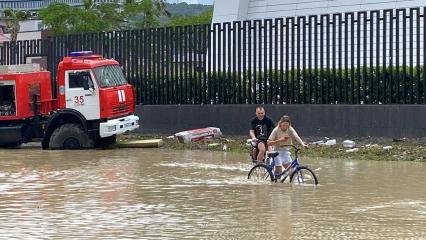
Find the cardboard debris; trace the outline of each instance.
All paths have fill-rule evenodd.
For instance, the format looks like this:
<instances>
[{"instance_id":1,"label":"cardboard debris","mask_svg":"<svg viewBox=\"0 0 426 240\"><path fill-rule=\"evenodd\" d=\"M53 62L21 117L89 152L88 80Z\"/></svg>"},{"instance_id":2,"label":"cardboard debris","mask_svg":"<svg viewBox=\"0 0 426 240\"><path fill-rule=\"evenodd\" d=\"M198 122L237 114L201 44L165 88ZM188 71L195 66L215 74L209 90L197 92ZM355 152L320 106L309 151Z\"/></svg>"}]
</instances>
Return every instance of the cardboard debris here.
<instances>
[{"instance_id":1,"label":"cardboard debris","mask_svg":"<svg viewBox=\"0 0 426 240\"><path fill-rule=\"evenodd\" d=\"M186 143L195 142L203 140L210 139L219 138L222 134L220 129L215 127L208 127L206 128L205 128L190 130L179 132L175 134L176 137L180 143Z\"/></svg>"}]
</instances>

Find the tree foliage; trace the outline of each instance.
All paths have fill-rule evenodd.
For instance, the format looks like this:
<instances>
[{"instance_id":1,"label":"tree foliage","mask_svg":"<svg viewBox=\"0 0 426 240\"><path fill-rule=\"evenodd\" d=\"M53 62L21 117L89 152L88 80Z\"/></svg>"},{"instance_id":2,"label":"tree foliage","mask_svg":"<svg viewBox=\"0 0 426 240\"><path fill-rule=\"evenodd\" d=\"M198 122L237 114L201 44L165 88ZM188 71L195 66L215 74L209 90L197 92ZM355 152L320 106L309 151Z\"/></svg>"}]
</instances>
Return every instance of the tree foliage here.
<instances>
[{"instance_id":1,"label":"tree foliage","mask_svg":"<svg viewBox=\"0 0 426 240\"><path fill-rule=\"evenodd\" d=\"M207 11L208 10L213 10L213 6L204 5L198 4L189 4L185 2L183 2L179 3L167 4L167 8L171 15L174 16L178 16L185 17L199 15Z\"/></svg>"},{"instance_id":2,"label":"tree foliage","mask_svg":"<svg viewBox=\"0 0 426 240\"><path fill-rule=\"evenodd\" d=\"M129 21L133 27L140 28L157 27L161 25L160 20L160 16L170 16L170 13L168 12L166 3L162 0L144 0L140 1L128 0L124 5L124 12L128 15Z\"/></svg>"},{"instance_id":3,"label":"tree foliage","mask_svg":"<svg viewBox=\"0 0 426 240\"><path fill-rule=\"evenodd\" d=\"M11 41L16 43L17 39L17 35L20 30L20 22L25 21L30 19L31 15L32 14L28 11L17 10L13 10L10 8L6 8L8 9L3 10L4 19L6 27L10 29L11 31Z\"/></svg>"},{"instance_id":4,"label":"tree foliage","mask_svg":"<svg viewBox=\"0 0 426 240\"><path fill-rule=\"evenodd\" d=\"M208 10L203 13L199 15L186 17L174 16L171 17L168 26L172 26L173 27L175 26L192 25L211 24L213 12L213 10Z\"/></svg>"},{"instance_id":5,"label":"tree foliage","mask_svg":"<svg viewBox=\"0 0 426 240\"><path fill-rule=\"evenodd\" d=\"M39 15L43 23L56 35L75 34L80 33L106 31L120 30L138 27L146 28L147 27L155 27L160 25L159 20L160 16L169 15L164 0L143 0L139 1L131 0L127 0L124 4L120 5L117 1L108 3L95 3L94 0L85 0L83 7L79 8L60 3L55 3L51 4L46 8L40 10ZM139 19L137 16L143 16Z\"/></svg>"}]
</instances>

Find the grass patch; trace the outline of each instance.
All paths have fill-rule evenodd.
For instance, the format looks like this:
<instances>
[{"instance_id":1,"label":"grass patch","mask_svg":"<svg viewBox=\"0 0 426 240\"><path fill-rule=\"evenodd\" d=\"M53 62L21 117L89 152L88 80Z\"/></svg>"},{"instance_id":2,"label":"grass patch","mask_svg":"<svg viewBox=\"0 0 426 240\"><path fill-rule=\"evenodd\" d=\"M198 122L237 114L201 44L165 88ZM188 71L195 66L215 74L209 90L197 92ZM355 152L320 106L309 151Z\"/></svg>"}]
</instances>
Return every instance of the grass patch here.
<instances>
[{"instance_id":1,"label":"grass patch","mask_svg":"<svg viewBox=\"0 0 426 240\"><path fill-rule=\"evenodd\" d=\"M348 148L343 147L342 142L344 138L336 138L337 144L332 146L314 145L310 144L309 149L303 149L302 153L304 157L316 158L320 158L360 160L387 161L409 161L426 162L426 138L414 139L406 139L408 138L398 139L376 138L366 137L368 138L352 138L356 143L357 152L347 152ZM164 144L162 148L178 150L195 150L218 151L224 151L224 145L227 151L245 153L249 154L249 148L246 144L247 136L224 136L218 139L212 139L184 144L180 143L174 138L170 138L164 135L149 135L127 134L119 137L118 141L125 141L139 139L145 139L160 138L164 140ZM303 138L308 144L322 139L313 137ZM390 149L383 148L391 146Z\"/></svg>"}]
</instances>

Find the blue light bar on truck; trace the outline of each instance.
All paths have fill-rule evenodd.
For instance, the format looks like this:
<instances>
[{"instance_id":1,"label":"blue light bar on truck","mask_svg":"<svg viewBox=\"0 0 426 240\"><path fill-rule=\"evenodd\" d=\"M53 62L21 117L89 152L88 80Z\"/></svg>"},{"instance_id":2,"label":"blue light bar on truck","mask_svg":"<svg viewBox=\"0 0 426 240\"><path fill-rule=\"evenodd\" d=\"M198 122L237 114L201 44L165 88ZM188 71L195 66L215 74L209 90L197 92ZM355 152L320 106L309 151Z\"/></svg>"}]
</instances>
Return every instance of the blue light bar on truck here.
<instances>
[{"instance_id":1,"label":"blue light bar on truck","mask_svg":"<svg viewBox=\"0 0 426 240\"><path fill-rule=\"evenodd\" d=\"M71 52L70 55L72 57L76 57L89 56L93 55L93 51L81 51L77 52Z\"/></svg>"}]
</instances>

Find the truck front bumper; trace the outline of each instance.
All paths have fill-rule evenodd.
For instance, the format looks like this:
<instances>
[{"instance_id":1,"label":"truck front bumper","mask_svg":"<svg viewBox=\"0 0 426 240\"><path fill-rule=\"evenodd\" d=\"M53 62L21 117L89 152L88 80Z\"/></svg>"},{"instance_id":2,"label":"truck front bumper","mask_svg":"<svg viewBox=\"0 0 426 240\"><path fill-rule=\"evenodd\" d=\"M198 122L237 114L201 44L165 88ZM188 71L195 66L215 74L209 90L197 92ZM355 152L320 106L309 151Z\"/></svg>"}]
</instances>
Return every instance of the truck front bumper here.
<instances>
[{"instance_id":1,"label":"truck front bumper","mask_svg":"<svg viewBox=\"0 0 426 240\"><path fill-rule=\"evenodd\" d=\"M138 117L134 115L132 115L121 118L109 120L105 122L100 123L100 131L99 133L101 138L103 138L128 132L138 128L139 126L139 117Z\"/></svg>"}]
</instances>

